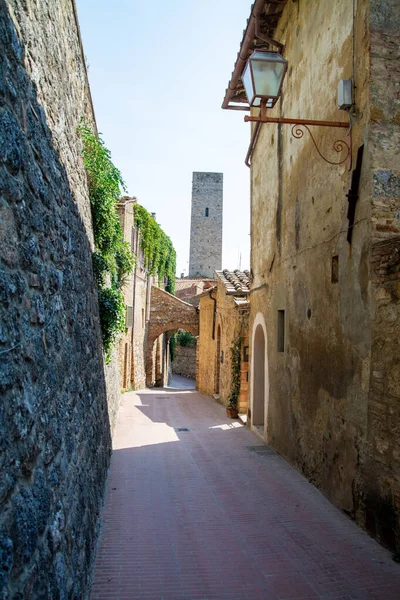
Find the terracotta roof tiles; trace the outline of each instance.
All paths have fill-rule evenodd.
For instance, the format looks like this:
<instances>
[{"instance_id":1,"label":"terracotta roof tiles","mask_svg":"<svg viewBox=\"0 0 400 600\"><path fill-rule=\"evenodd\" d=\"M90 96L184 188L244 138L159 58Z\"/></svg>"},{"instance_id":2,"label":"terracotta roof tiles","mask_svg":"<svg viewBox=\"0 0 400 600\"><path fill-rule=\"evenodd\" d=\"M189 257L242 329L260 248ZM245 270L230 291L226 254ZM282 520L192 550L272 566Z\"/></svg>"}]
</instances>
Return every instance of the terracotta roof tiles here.
<instances>
[{"instance_id":1,"label":"terracotta roof tiles","mask_svg":"<svg viewBox=\"0 0 400 600\"><path fill-rule=\"evenodd\" d=\"M236 270L232 271L225 269L221 271L216 271L217 276L221 279L226 289L227 294L234 294L235 296L242 295L248 295L250 292L250 274L248 270L242 271Z\"/></svg>"}]
</instances>

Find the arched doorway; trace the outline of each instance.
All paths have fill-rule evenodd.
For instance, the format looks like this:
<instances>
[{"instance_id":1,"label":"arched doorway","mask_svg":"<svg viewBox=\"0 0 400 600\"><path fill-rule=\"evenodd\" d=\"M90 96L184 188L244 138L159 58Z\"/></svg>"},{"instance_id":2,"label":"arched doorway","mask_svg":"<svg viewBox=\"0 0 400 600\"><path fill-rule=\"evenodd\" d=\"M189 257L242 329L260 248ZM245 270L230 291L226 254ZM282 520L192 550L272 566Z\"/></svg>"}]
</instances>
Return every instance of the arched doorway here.
<instances>
[{"instance_id":1,"label":"arched doorway","mask_svg":"<svg viewBox=\"0 0 400 600\"><path fill-rule=\"evenodd\" d=\"M265 410L265 352L266 348L264 331L262 325L258 324L255 329L253 341L253 395L253 406L252 423L264 436Z\"/></svg>"},{"instance_id":2,"label":"arched doorway","mask_svg":"<svg viewBox=\"0 0 400 600\"><path fill-rule=\"evenodd\" d=\"M221 329L220 325L218 325L217 334L217 339L215 363L215 387L214 385L215 393L216 395L220 393L220 376L221 354Z\"/></svg>"}]
</instances>

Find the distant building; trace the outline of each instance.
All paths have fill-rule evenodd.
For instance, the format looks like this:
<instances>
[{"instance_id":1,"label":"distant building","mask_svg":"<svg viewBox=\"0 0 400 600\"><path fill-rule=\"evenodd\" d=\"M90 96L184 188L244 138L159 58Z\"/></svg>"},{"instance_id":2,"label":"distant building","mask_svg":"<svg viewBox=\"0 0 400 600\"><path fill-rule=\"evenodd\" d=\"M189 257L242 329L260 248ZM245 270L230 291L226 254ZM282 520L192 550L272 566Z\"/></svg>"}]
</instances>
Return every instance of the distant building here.
<instances>
[{"instance_id":1,"label":"distant building","mask_svg":"<svg viewBox=\"0 0 400 600\"><path fill-rule=\"evenodd\" d=\"M146 353L148 333L151 311L152 286L158 286L157 278L151 275L147 266L144 253L140 245L141 234L134 224L134 206L136 202L136 198L123 197L119 205L118 211L125 242L129 243L136 258L135 267L131 276L127 277L123 289L126 311L125 333L119 339L119 355L120 385L122 389L142 389L146 387L146 378L148 384L166 385L168 381L168 336L164 333L156 339L152 348L151 374L147 373L145 362L149 363L149 357ZM155 219L155 212L150 215Z\"/></svg>"},{"instance_id":2,"label":"distant building","mask_svg":"<svg viewBox=\"0 0 400 600\"><path fill-rule=\"evenodd\" d=\"M221 269L222 261L222 234L223 212L223 173L194 172L192 183L191 227L190 242L189 278L213 278L215 270Z\"/></svg>"},{"instance_id":3,"label":"distant building","mask_svg":"<svg viewBox=\"0 0 400 600\"><path fill-rule=\"evenodd\" d=\"M217 282L214 287L203 292L200 296L200 323L197 347L197 359L196 388L201 392L213 396L226 406L229 402L229 398L232 388L233 373L232 366L232 350L238 343L240 350L240 389L238 401L239 412L247 413L248 387L249 339L248 334L250 279L249 271L217 271Z\"/></svg>"},{"instance_id":4,"label":"distant building","mask_svg":"<svg viewBox=\"0 0 400 600\"><path fill-rule=\"evenodd\" d=\"M176 280L176 288L175 295L182 300L191 304L196 307L199 306L199 295L208 289L215 285L215 279L207 278L182 278Z\"/></svg>"}]
</instances>

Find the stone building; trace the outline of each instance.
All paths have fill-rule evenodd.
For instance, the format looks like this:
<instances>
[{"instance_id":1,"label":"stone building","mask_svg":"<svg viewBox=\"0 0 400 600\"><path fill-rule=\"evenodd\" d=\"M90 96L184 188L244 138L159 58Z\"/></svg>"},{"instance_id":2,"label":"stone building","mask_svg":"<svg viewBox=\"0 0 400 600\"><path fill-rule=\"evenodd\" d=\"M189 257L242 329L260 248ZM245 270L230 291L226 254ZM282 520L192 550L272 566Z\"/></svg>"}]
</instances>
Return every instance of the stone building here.
<instances>
[{"instance_id":1,"label":"stone building","mask_svg":"<svg viewBox=\"0 0 400 600\"><path fill-rule=\"evenodd\" d=\"M225 271L216 271L217 277L217 285L200 295L200 312L199 335L197 345L197 356L196 389L219 400L223 405L227 405L232 386L232 360L231 351L236 341L240 342L240 353L241 357L240 376L239 412L247 413L248 368L249 346L248 335L249 297L249 272Z\"/></svg>"},{"instance_id":2,"label":"stone building","mask_svg":"<svg viewBox=\"0 0 400 600\"><path fill-rule=\"evenodd\" d=\"M119 215L125 241L130 244L135 258L135 266L132 276L128 277L123 288L126 310L126 329L119 342L119 362L121 389L144 389L146 385L146 372L147 374L147 385L155 385L160 386L168 384L170 366L168 342L170 338L166 332L161 333L153 342L150 353L152 358L148 360L148 332L150 325L152 302L152 287L160 287L160 282L150 272L146 264L145 256L141 247L141 234L134 224L134 209L136 198L123 197L119 205ZM148 372L147 362L151 363L151 373ZM154 212L151 217L155 218Z\"/></svg>"},{"instance_id":3,"label":"stone building","mask_svg":"<svg viewBox=\"0 0 400 600\"><path fill-rule=\"evenodd\" d=\"M146 354L145 358L146 366L146 385L150 387L167 385L170 372L169 357L169 341L171 334L180 329L188 331L197 337L199 326L198 309L162 289L153 285L151 289L151 300L150 317L147 327Z\"/></svg>"},{"instance_id":4,"label":"stone building","mask_svg":"<svg viewBox=\"0 0 400 600\"><path fill-rule=\"evenodd\" d=\"M118 409L119 391L117 362L115 357L107 367L104 363L97 294L92 268L93 232L87 182L77 128L82 116L95 128L94 116L74 1L0 0L0 413L0 598L87 598L103 500L104 487L111 450L111 436Z\"/></svg>"},{"instance_id":5,"label":"stone building","mask_svg":"<svg viewBox=\"0 0 400 600\"><path fill-rule=\"evenodd\" d=\"M216 282L215 278L186 278L182 277L176 280L176 290L175 295L182 300L190 303L195 306L199 306L199 295L214 286Z\"/></svg>"},{"instance_id":6,"label":"stone building","mask_svg":"<svg viewBox=\"0 0 400 600\"><path fill-rule=\"evenodd\" d=\"M335 140L341 137L350 145L352 165L347 159L339 167L322 161L306 129L302 138L287 123L253 123L247 161L251 168L251 264L252 274L250 324L251 387L249 414L252 426L259 429L264 439L307 475L333 502L390 547L399 549L400 485L400 208L400 132L399 55L400 5L396 0L314 1L302 2L255 0L222 107L249 109L243 87L242 77L247 58L254 48L277 50L279 42L289 66L279 101L266 115L278 119L308 119L349 123L352 130L326 127L309 127L321 153L334 163L344 159L329 153ZM339 80L350 80L354 103L347 112L338 111L337 94ZM257 116L260 109L252 109L252 115Z\"/></svg>"},{"instance_id":7,"label":"stone building","mask_svg":"<svg viewBox=\"0 0 400 600\"><path fill-rule=\"evenodd\" d=\"M141 313L140 307L137 306L136 297L136 282L138 266L138 262L136 259L134 273L128 276L123 286L124 301L126 306L126 313L125 320L126 328L124 333L120 336L118 356L121 389L126 390L131 388L135 388L135 368L134 351L136 339L134 326L134 307ZM136 198L123 197L119 203L118 210L122 232L124 237L124 241L130 244L133 255L135 251L134 206Z\"/></svg>"},{"instance_id":8,"label":"stone building","mask_svg":"<svg viewBox=\"0 0 400 600\"><path fill-rule=\"evenodd\" d=\"M194 172L192 183L191 223L190 244L189 271L189 278L212 278L215 269L221 269L222 257L222 235L223 213L223 173Z\"/></svg>"}]
</instances>

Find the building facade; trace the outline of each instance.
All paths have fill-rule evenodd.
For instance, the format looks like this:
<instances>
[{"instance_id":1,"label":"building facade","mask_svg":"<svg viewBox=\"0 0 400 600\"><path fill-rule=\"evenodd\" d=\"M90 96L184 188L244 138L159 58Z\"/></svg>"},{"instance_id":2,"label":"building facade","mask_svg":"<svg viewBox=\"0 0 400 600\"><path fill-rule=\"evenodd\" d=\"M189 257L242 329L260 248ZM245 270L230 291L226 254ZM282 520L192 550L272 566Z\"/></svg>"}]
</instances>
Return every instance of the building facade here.
<instances>
[{"instance_id":1,"label":"building facade","mask_svg":"<svg viewBox=\"0 0 400 600\"><path fill-rule=\"evenodd\" d=\"M249 307L248 297L249 293L249 272L216 271L217 277L217 285L200 295L200 317L199 334L197 345L196 389L203 393L212 396L227 407L232 388L232 350L237 343L240 351L240 386L238 408L240 413L247 413L248 368L249 354L248 327Z\"/></svg>"},{"instance_id":2,"label":"building facade","mask_svg":"<svg viewBox=\"0 0 400 600\"><path fill-rule=\"evenodd\" d=\"M147 373L148 347L148 332L151 313L152 286L160 287L159 281L149 271L141 245L141 230L135 227L134 212L136 198L123 197L119 205L119 216L125 242L130 244L135 260L135 266L132 275L127 277L123 287L124 298L126 306L126 313L125 318L126 328L119 340L119 366L121 389L144 389L146 384L160 386L168 384L170 367L168 341L169 337L166 333L161 334L154 342L152 347L151 374Z\"/></svg>"},{"instance_id":3,"label":"building facade","mask_svg":"<svg viewBox=\"0 0 400 600\"><path fill-rule=\"evenodd\" d=\"M212 278L215 270L221 268L222 260L222 236L223 214L223 173L193 172L192 189L191 220L189 271L189 278Z\"/></svg>"},{"instance_id":4,"label":"building facade","mask_svg":"<svg viewBox=\"0 0 400 600\"><path fill-rule=\"evenodd\" d=\"M250 323L251 395L249 414L252 427L262 432L263 438L300 469L338 506L392 549L400 544L400 312L400 140L399 49L400 3L393 1L358 0L279 2L279 11L274 1L256 0L241 43L240 56L248 56L257 45L264 49L271 38L283 45L283 54L289 64L280 99L268 115L276 118L309 119L350 123L351 136L343 129L311 127L318 148L332 163L343 159L329 153L334 141L342 136L350 146L352 164L333 165L322 161L306 129L301 140L288 124L253 124L247 161L251 168L251 264L252 274ZM226 109L233 101L246 105L241 78L245 62L238 61L223 103ZM337 90L339 80L351 80L355 103L347 113L337 109Z\"/></svg>"}]
</instances>

